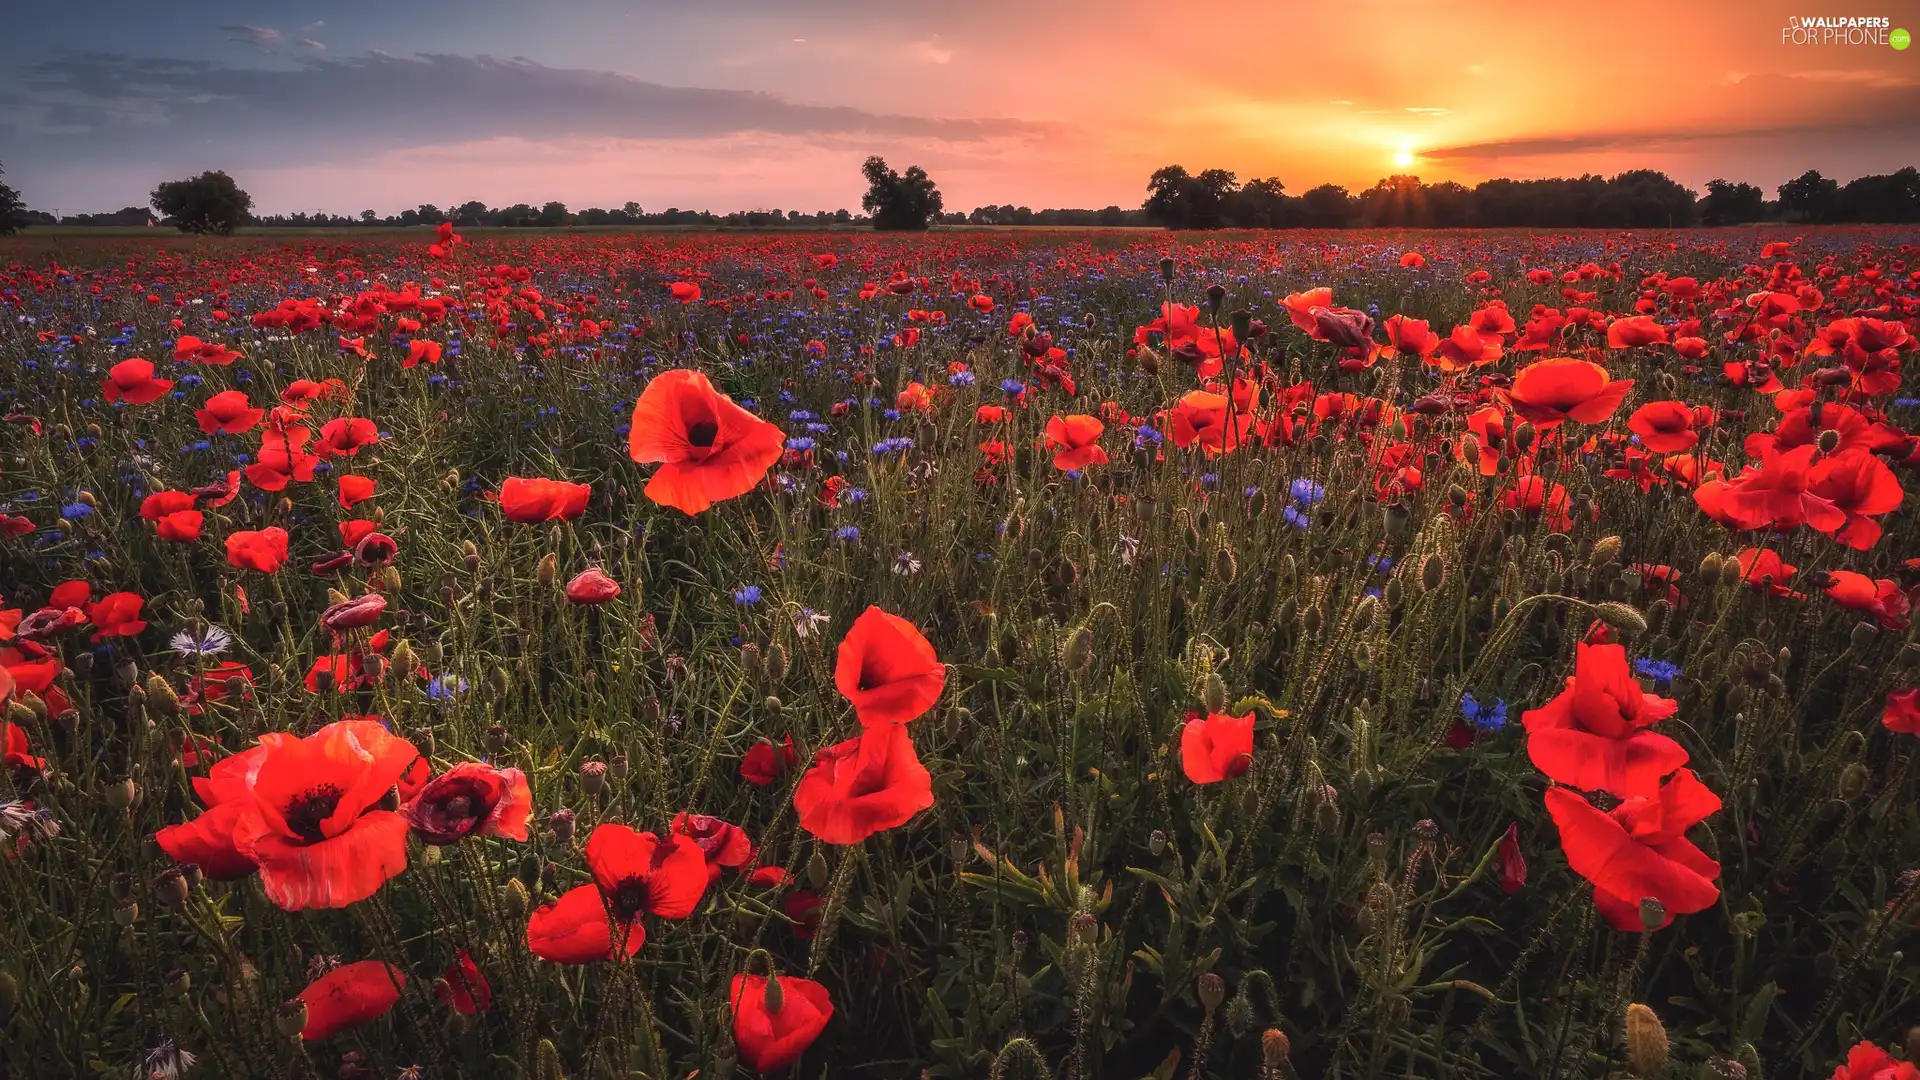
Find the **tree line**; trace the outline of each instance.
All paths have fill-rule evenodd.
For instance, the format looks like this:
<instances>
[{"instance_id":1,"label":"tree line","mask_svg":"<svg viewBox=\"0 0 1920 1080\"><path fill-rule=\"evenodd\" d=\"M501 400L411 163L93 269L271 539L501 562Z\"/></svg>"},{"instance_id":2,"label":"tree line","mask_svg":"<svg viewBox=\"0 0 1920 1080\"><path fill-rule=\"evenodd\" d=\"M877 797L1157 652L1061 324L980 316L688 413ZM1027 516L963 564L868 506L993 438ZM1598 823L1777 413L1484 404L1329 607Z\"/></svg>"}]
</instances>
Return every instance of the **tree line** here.
<instances>
[{"instance_id":1,"label":"tree line","mask_svg":"<svg viewBox=\"0 0 1920 1080\"><path fill-rule=\"evenodd\" d=\"M1810 223L1920 223L1920 171L1911 166L1890 174L1862 176L1843 185L1812 170L1778 187L1772 200L1756 185L1719 179L1710 180L1699 194L1657 170L1630 170L1608 178L1596 175L1528 180L1490 179L1470 188L1457 182L1423 183L1417 176L1395 174L1356 194L1337 184L1324 184L1293 197L1277 177L1255 178L1241 184L1233 171L1211 168L1194 175L1174 164L1150 175L1143 211L1148 223L1171 228L1528 227L1566 228L1718 226L1767 221Z\"/></svg>"}]
</instances>

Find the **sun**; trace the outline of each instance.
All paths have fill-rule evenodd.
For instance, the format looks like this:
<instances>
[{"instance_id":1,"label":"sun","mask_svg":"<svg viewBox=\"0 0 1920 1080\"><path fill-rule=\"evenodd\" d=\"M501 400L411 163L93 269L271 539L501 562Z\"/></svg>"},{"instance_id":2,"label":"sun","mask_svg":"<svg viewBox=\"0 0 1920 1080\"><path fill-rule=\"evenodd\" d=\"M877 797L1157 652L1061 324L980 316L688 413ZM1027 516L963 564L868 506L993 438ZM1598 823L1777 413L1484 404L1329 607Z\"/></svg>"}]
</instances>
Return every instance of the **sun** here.
<instances>
[{"instance_id":1,"label":"sun","mask_svg":"<svg viewBox=\"0 0 1920 1080\"><path fill-rule=\"evenodd\" d=\"M1395 152L1392 159L1394 166L1403 168L1413 165L1415 158L1414 152L1408 148L1401 148Z\"/></svg>"}]
</instances>

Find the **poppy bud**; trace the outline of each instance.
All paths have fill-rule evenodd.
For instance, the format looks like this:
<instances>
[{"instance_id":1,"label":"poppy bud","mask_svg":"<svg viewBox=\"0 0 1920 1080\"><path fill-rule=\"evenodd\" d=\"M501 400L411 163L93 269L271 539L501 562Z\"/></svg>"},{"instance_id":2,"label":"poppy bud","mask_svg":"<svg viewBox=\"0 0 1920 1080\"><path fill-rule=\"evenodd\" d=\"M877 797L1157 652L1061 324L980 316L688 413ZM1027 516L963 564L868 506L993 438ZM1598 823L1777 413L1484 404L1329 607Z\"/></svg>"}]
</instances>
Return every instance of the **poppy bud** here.
<instances>
[{"instance_id":1,"label":"poppy bud","mask_svg":"<svg viewBox=\"0 0 1920 1080\"><path fill-rule=\"evenodd\" d=\"M1519 452L1523 454L1530 450L1535 440L1537 431L1534 425L1529 421L1524 421L1513 430L1513 444Z\"/></svg>"},{"instance_id":2,"label":"poppy bud","mask_svg":"<svg viewBox=\"0 0 1920 1080\"><path fill-rule=\"evenodd\" d=\"M570 845L575 835L576 815L571 809L561 808L551 813L548 818L548 830L555 844L564 847Z\"/></svg>"},{"instance_id":3,"label":"poppy bud","mask_svg":"<svg viewBox=\"0 0 1920 1080\"><path fill-rule=\"evenodd\" d=\"M1647 624L1645 617L1636 609L1627 604L1615 601L1601 603L1595 606L1595 611L1600 619L1629 638L1637 637L1646 632Z\"/></svg>"},{"instance_id":4,"label":"poppy bud","mask_svg":"<svg viewBox=\"0 0 1920 1080\"><path fill-rule=\"evenodd\" d=\"M1223 286L1216 283L1208 286L1206 290L1206 295L1209 307L1213 313L1217 314L1224 301L1226 290Z\"/></svg>"},{"instance_id":5,"label":"poppy bud","mask_svg":"<svg viewBox=\"0 0 1920 1080\"><path fill-rule=\"evenodd\" d=\"M1231 329L1236 341L1241 342L1247 341L1251 335L1252 314L1245 308L1238 308L1231 312L1229 317Z\"/></svg>"},{"instance_id":6,"label":"poppy bud","mask_svg":"<svg viewBox=\"0 0 1920 1080\"><path fill-rule=\"evenodd\" d=\"M552 552L548 552L539 561L536 568L536 577L542 588L551 587L557 579L558 563L557 556Z\"/></svg>"},{"instance_id":7,"label":"poppy bud","mask_svg":"<svg viewBox=\"0 0 1920 1080\"><path fill-rule=\"evenodd\" d=\"M1720 580L1723 586L1730 588L1740 583L1744 572L1737 557L1723 557L1719 569ZM1770 574L1766 577L1771 578Z\"/></svg>"},{"instance_id":8,"label":"poppy bud","mask_svg":"<svg viewBox=\"0 0 1920 1080\"><path fill-rule=\"evenodd\" d=\"M829 868L823 853L816 849L812 854L808 862L806 871L810 886L816 891L821 891L827 887L829 879Z\"/></svg>"},{"instance_id":9,"label":"poppy bud","mask_svg":"<svg viewBox=\"0 0 1920 1080\"><path fill-rule=\"evenodd\" d=\"M139 786L132 778L124 778L109 785L105 792L105 800L113 809L125 810L134 805L139 795Z\"/></svg>"},{"instance_id":10,"label":"poppy bud","mask_svg":"<svg viewBox=\"0 0 1920 1080\"><path fill-rule=\"evenodd\" d=\"M520 917L527 911L530 901L530 895L527 885L517 877L508 881L501 891L501 904L508 914L516 918Z\"/></svg>"},{"instance_id":11,"label":"poppy bud","mask_svg":"<svg viewBox=\"0 0 1920 1080\"><path fill-rule=\"evenodd\" d=\"M163 716L171 716L179 711L179 697L165 678L156 673L148 677L145 689L149 706Z\"/></svg>"},{"instance_id":12,"label":"poppy bud","mask_svg":"<svg viewBox=\"0 0 1920 1080\"><path fill-rule=\"evenodd\" d=\"M764 986L764 1004L767 1014L778 1014L784 1007L784 994L780 985L777 975L769 973Z\"/></svg>"},{"instance_id":13,"label":"poppy bud","mask_svg":"<svg viewBox=\"0 0 1920 1080\"><path fill-rule=\"evenodd\" d=\"M481 565L481 557L477 546L470 540L463 542L463 562L469 575L477 573Z\"/></svg>"},{"instance_id":14,"label":"poppy bud","mask_svg":"<svg viewBox=\"0 0 1920 1080\"><path fill-rule=\"evenodd\" d=\"M1338 792L1330 785L1323 785L1321 800L1315 811L1316 825L1324 835L1332 835L1338 832L1341 824L1341 813L1338 804Z\"/></svg>"},{"instance_id":15,"label":"poppy bud","mask_svg":"<svg viewBox=\"0 0 1920 1080\"><path fill-rule=\"evenodd\" d=\"M1307 609L1303 618L1303 625L1309 635L1317 635L1323 624L1324 618L1319 606L1316 605Z\"/></svg>"},{"instance_id":16,"label":"poppy bud","mask_svg":"<svg viewBox=\"0 0 1920 1080\"><path fill-rule=\"evenodd\" d=\"M1590 559L1590 563L1595 566L1600 566L1614 561L1622 549L1622 538L1616 535L1609 535L1598 540L1594 543Z\"/></svg>"},{"instance_id":17,"label":"poppy bud","mask_svg":"<svg viewBox=\"0 0 1920 1080\"><path fill-rule=\"evenodd\" d=\"M789 667L789 654L783 645L776 643L769 648L764 669L768 681L776 683L784 679Z\"/></svg>"},{"instance_id":18,"label":"poppy bud","mask_svg":"<svg viewBox=\"0 0 1920 1080\"><path fill-rule=\"evenodd\" d=\"M556 1045L551 1039L543 1038L537 1044L533 1075L541 1080L562 1077L560 1054Z\"/></svg>"},{"instance_id":19,"label":"poppy bud","mask_svg":"<svg viewBox=\"0 0 1920 1080\"><path fill-rule=\"evenodd\" d=\"M1223 584L1231 584L1237 576L1237 561L1233 552L1228 548L1223 546L1216 551L1214 561L1214 575Z\"/></svg>"},{"instance_id":20,"label":"poppy bud","mask_svg":"<svg viewBox=\"0 0 1920 1080\"><path fill-rule=\"evenodd\" d=\"M1668 1038L1663 1025L1655 1013L1647 1005L1636 1003L1628 1005L1625 1020L1625 1038L1628 1061L1635 1075L1645 1080L1653 1080L1664 1075L1668 1066L1669 1054Z\"/></svg>"},{"instance_id":21,"label":"poppy bud","mask_svg":"<svg viewBox=\"0 0 1920 1080\"><path fill-rule=\"evenodd\" d=\"M595 606L611 601L621 595L622 586L598 567L588 569L576 575L566 584L564 592L568 601L576 605ZM540 564L544 584L550 583L551 577L548 573L548 559L554 559L550 553Z\"/></svg>"},{"instance_id":22,"label":"poppy bud","mask_svg":"<svg viewBox=\"0 0 1920 1080\"><path fill-rule=\"evenodd\" d=\"M1169 285L1173 281L1176 265L1175 260L1170 257L1163 257L1160 261L1159 267L1163 281Z\"/></svg>"},{"instance_id":23,"label":"poppy bud","mask_svg":"<svg viewBox=\"0 0 1920 1080\"><path fill-rule=\"evenodd\" d=\"M1446 564L1443 556L1434 552L1424 557L1420 565L1420 580L1423 591L1432 593L1444 586L1446 578Z\"/></svg>"},{"instance_id":24,"label":"poppy bud","mask_svg":"<svg viewBox=\"0 0 1920 1080\"><path fill-rule=\"evenodd\" d=\"M1223 679L1217 672L1208 672L1203 687L1203 704L1209 715L1223 712L1227 706L1227 689Z\"/></svg>"},{"instance_id":25,"label":"poppy bud","mask_svg":"<svg viewBox=\"0 0 1920 1080\"><path fill-rule=\"evenodd\" d=\"M1838 798L1849 802L1865 792L1869 779L1868 768L1863 764L1857 761L1849 764L1841 773L1838 783Z\"/></svg>"},{"instance_id":26,"label":"poppy bud","mask_svg":"<svg viewBox=\"0 0 1920 1080\"><path fill-rule=\"evenodd\" d=\"M1061 664L1068 672L1077 674L1085 670L1092 662L1092 633L1084 623L1071 631L1063 643L1060 655Z\"/></svg>"}]
</instances>

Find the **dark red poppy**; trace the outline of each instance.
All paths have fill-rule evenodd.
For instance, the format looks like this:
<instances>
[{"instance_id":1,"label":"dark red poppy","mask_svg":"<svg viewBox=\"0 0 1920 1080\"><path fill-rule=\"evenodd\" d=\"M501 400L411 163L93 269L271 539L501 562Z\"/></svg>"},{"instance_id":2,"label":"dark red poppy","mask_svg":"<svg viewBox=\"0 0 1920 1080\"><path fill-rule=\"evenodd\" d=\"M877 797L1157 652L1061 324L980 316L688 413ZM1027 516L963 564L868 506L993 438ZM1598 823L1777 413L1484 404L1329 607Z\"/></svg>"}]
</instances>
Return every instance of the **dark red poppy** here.
<instances>
[{"instance_id":1,"label":"dark red poppy","mask_svg":"<svg viewBox=\"0 0 1920 1080\"><path fill-rule=\"evenodd\" d=\"M945 685L946 670L937 657L934 648L911 622L871 605L860 615L838 647L835 675L836 687L853 705L863 726L907 722L925 713L937 701Z\"/></svg>"},{"instance_id":2,"label":"dark red poppy","mask_svg":"<svg viewBox=\"0 0 1920 1080\"><path fill-rule=\"evenodd\" d=\"M265 573L274 573L283 566L288 556L288 533L278 526L255 531L237 531L226 537L225 546L229 563L236 568L254 570Z\"/></svg>"},{"instance_id":3,"label":"dark red poppy","mask_svg":"<svg viewBox=\"0 0 1920 1080\"><path fill-rule=\"evenodd\" d=\"M1903 630L1908 626L1909 599L1896 582L1889 579L1878 579L1853 571L1834 570L1825 572L1828 580L1824 590L1834 601L1844 607L1870 614L1884 629Z\"/></svg>"},{"instance_id":4,"label":"dark red poppy","mask_svg":"<svg viewBox=\"0 0 1920 1080\"><path fill-rule=\"evenodd\" d=\"M629 454L636 463L659 464L644 493L657 504L673 507L693 516L719 502L748 492L780 457L785 436L777 426L750 413L719 392L702 372L681 369L663 373L650 381L635 404L629 438Z\"/></svg>"},{"instance_id":5,"label":"dark red poppy","mask_svg":"<svg viewBox=\"0 0 1920 1080\"><path fill-rule=\"evenodd\" d=\"M570 520L583 513L591 493L591 485L544 478L509 477L503 482L499 491L499 502L504 516L511 521L523 523Z\"/></svg>"},{"instance_id":6,"label":"dark red poppy","mask_svg":"<svg viewBox=\"0 0 1920 1080\"><path fill-rule=\"evenodd\" d=\"M110 594L97 601L86 605L87 616L96 628L91 640L98 642L107 637L138 635L147 628L147 622L141 617L144 601L137 593L123 591Z\"/></svg>"},{"instance_id":7,"label":"dark red poppy","mask_svg":"<svg viewBox=\"0 0 1920 1080\"><path fill-rule=\"evenodd\" d=\"M1643 692L1627 662L1624 646L1578 644L1576 648L1576 669L1563 692L1541 708L1523 712L1522 723L1528 733L1527 750L1531 762L1553 781L1588 791L1602 790L1623 798L1648 795L1657 788L1660 778L1687 763L1688 753L1673 739L1644 729L1675 714L1678 702Z\"/></svg>"},{"instance_id":8,"label":"dark red poppy","mask_svg":"<svg viewBox=\"0 0 1920 1080\"><path fill-rule=\"evenodd\" d=\"M529 839L528 822L532 806L530 789L524 774L517 768L498 768L479 762L462 762L447 772L427 782L401 809L401 814L423 842L434 845L452 844L471 835L492 836L523 842Z\"/></svg>"},{"instance_id":9,"label":"dark red poppy","mask_svg":"<svg viewBox=\"0 0 1920 1080\"><path fill-rule=\"evenodd\" d=\"M568 581L564 590L565 597L573 604L592 606L606 603L618 597L622 591L621 585L602 570L596 567L581 572Z\"/></svg>"},{"instance_id":10,"label":"dark red poppy","mask_svg":"<svg viewBox=\"0 0 1920 1080\"><path fill-rule=\"evenodd\" d=\"M730 999L733 1016L733 1039L743 1062L761 1074L778 1073L797 1062L826 1026L834 1011L827 989L817 982L790 976L770 978L740 973L731 980Z\"/></svg>"},{"instance_id":11,"label":"dark red poppy","mask_svg":"<svg viewBox=\"0 0 1920 1080\"><path fill-rule=\"evenodd\" d=\"M756 850L744 830L717 817L683 812L675 815L670 825L672 835L690 837L698 844L706 858L710 884L718 879L723 869L739 869L752 860Z\"/></svg>"},{"instance_id":12,"label":"dark red poppy","mask_svg":"<svg viewBox=\"0 0 1920 1080\"><path fill-rule=\"evenodd\" d=\"M637 953L645 940L644 915L682 920L693 913L707 885L706 858L695 839L674 835L663 841L652 832L638 832L624 825L603 823L589 838L584 851L595 882L572 889L534 911L528 925L528 945L534 955L560 963L585 964Z\"/></svg>"},{"instance_id":13,"label":"dark red poppy","mask_svg":"<svg viewBox=\"0 0 1920 1080\"><path fill-rule=\"evenodd\" d=\"M1782 452L1769 450L1759 467L1750 467L1733 480L1716 480L1703 484L1692 493L1697 504L1710 517L1732 528L1745 530L1770 528L1784 531L1805 523L1823 532L1833 533L1848 523L1846 512L1811 490L1816 446L1806 445Z\"/></svg>"},{"instance_id":14,"label":"dark red poppy","mask_svg":"<svg viewBox=\"0 0 1920 1080\"><path fill-rule=\"evenodd\" d=\"M1852 1047L1844 1064L1837 1067L1829 1080L1920 1080L1920 1066L1913 1061L1899 1061L1871 1041L1862 1041Z\"/></svg>"},{"instance_id":15,"label":"dark red poppy","mask_svg":"<svg viewBox=\"0 0 1920 1080\"><path fill-rule=\"evenodd\" d=\"M1182 768L1189 780L1202 784L1221 782L1244 774L1251 767L1254 736L1254 712L1239 717L1223 714L1210 714L1203 718L1196 716L1186 722L1181 733L1181 752Z\"/></svg>"},{"instance_id":16,"label":"dark red poppy","mask_svg":"<svg viewBox=\"0 0 1920 1080\"><path fill-rule=\"evenodd\" d=\"M1891 731L1912 735L1920 735L1920 686L1888 692L1883 711L1882 724Z\"/></svg>"},{"instance_id":17,"label":"dark red poppy","mask_svg":"<svg viewBox=\"0 0 1920 1080\"><path fill-rule=\"evenodd\" d=\"M1546 805L1559 831L1570 868L1595 885L1595 905L1610 925L1624 931L1642 931L1640 900L1657 899L1666 913L1659 927L1668 925L1674 915L1695 913L1713 905L1721 895L1715 882L1721 867L1685 837L1686 830L1721 808L1721 799L1684 768L1646 795L1626 799L1609 812L1602 812L1570 788L1554 787L1546 793Z\"/></svg>"},{"instance_id":18,"label":"dark red poppy","mask_svg":"<svg viewBox=\"0 0 1920 1080\"><path fill-rule=\"evenodd\" d=\"M1612 416L1633 386L1633 380L1611 380L1605 367L1588 361L1564 357L1541 360L1519 371L1507 393L1515 412L1544 431L1569 420L1597 425Z\"/></svg>"},{"instance_id":19,"label":"dark red poppy","mask_svg":"<svg viewBox=\"0 0 1920 1080\"><path fill-rule=\"evenodd\" d=\"M435 997L462 1015L475 1015L488 1011L491 1003L491 987L466 948L457 949L455 960L434 985Z\"/></svg>"},{"instance_id":20,"label":"dark red poppy","mask_svg":"<svg viewBox=\"0 0 1920 1080\"><path fill-rule=\"evenodd\" d=\"M1643 405L1630 416L1627 426L1637 435L1648 450L1658 453L1675 453L1689 449L1699 441L1699 434L1694 428L1695 413L1692 407L1678 401L1659 401Z\"/></svg>"},{"instance_id":21,"label":"dark red poppy","mask_svg":"<svg viewBox=\"0 0 1920 1080\"><path fill-rule=\"evenodd\" d=\"M775 783L785 772L796 764L797 757L792 736L787 734L779 747L764 739L759 741L744 754L740 769L741 777L751 785L763 787Z\"/></svg>"},{"instance_id":22,"label":"dark red poppy","mask_svg":"<svg viewBox=\"0 0 1920 1080\"><path fill-rule=\"evenodd\" d=\"M1500 866L1500 882L1503 892L1513 895L1526 885L1528 866L1519 844L1517 822L1509 825L1499 841L1497 854Z\"/></svg>"},{"instance_id":23,"label":"dark red poppy","mask_svg":"<svg viewBox=\"0 0 1920 1080\"><path fill-rule=\"evenodd\" d=\"M1871 517L1888 513L1900 507L1904 493L1892 470L1875 455L1859 450L1828 456L1814 466L1809 476L1809 492L1814 496L1827 500L1844 514L1844 522L1837 528L1822 530L1850 548L1863 551L1873 546L1882 535L1882 526Z\"/></svg>"},{"instance_id":24,"label":"dark red poppy","mask_svg":"<svg viewBox=\"0 0 1920 1080\"><path fill-rule=\"evenodd\" d=\"M884 723L867 728L857 737L819 751L795 790L794 801L801 827L825 843L855 844L878 832L902 825L934 803L930 774L918 760L906 724Z\"/></svg>"},{"instance_id":25,"label":"dark red poppy","mask_svg":"<svg viewBox=\"0 0 1920 1080\"><path fill-rule=\"evenodd\" d=\"M378 442L380 437L378 428L372 420L363 418L341 417L327 422L321 427L318 440L314 445L314 452L321 457L346 456L356 456L361 448Z\"/></svg>"},{"instance_id":26,"label":"dark red poppy","mask_svg":"<svg viewBox=\"0 0 1920 1080\"><path fill-rule=\"evenodd\" d=\"M378 1019L396 1004L406 980L403 972L382 961L366 960L335 967L308 985L297 997L307 1007L307 1022L301 1033L302 1041L317 1041L347 1028Z\"/></svg>"}]
</instances>

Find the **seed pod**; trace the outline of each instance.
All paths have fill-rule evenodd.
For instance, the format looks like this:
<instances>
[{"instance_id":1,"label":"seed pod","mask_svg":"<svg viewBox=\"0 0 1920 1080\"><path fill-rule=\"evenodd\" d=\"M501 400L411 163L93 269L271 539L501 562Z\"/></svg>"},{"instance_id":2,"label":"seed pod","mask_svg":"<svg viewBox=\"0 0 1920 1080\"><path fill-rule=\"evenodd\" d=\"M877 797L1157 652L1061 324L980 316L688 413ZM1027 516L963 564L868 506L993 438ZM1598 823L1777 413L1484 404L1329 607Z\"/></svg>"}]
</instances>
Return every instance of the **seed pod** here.
<instances>
[{"instance_id":1,"label":"seed pod","mask_svg":"<svg viewBox=\"0 0 1920 1080\"><path fill-rule=\"evenodd\" d=\"M1205 1012L1210 1014L1216 1010L1225 998L1225 983L1221 976L1213 972L1204 972L1196 979L1196 991Z\"/></svg>"},{"instance_id":2,"label":"seed pod","mask_svg":"<svg viewBox=\"0 0 1920 1080\"><path fill-rule=\"evenodd\" d=\"M1590 562L1596 566L1604 565L1615 560L1622 549L1622 539L1617 535L1610 535L1601 538L1594 543L1591 554Z\"/></svg>"},{"instance_id":3,"label":"seed pod","mask_svg":"<svg viewBox=\"0 0 1920 1080\"><path fill-rule=\"evenodd\" d=\"M1364 596L1355 607L1352 621L1355 632L1364 633L1372 627L1378 609L1378 599L1370 594Z\"/></svg>"},{"instance_id":4,"label":"seed pod","mask_svg":"<svg viewBox=\"0 0 1920 1080\"><path fill-rule=\"evenodd\" d=\"M539 583L543 588L552 586L557 579L558 565L557 554L548 551L537 563L536 576Z\"/></svg>"},{"instance_id":5,"label":"seed pod","mask_svg":"<svg viewBox=\"0 0 1920 1080\"><path fill-rule=\"evenodd\" d=\"M1656 1080L1664 1075L1669 1061L1669 1047L1667 1034L1657 1015L1647 1005L1635 1003L1628 1006L1625 1019L1625 1038L1628 1061L1635 1075L1645 1080Z\"/></svg>"},{"instance_id":6,"label":"seed pod","mask_svg":"<svg viewBox=\"0 0 1920 1080\"><path fill-rule=\"evenodd\" d=\"M1446 577L1446 564L1444 558L1438 552L1424 557L1420 565L1420 582L1424 592L1434 592L1443 587Z\"/></svg>"},{"instance_id":7,"label":"seed pod","mask_svg":"<svg viewBox=\"0 0 1920 1080\"><path fill-rule=\"evenodd\" d=\"M1863 621L1856 623L1850 634L1849 641L1851 649L1860 650L1865 650L1871 647L1877 635L1877 628L1871 623Z\"/></svg>"},{"instance_id":8,"label":"seed pod","mask_svg":"<svg viewBox=\"0 0 1920 1080\"><path fill-rule=\"evenodd\" d=\"M1229 1028L1236 1037L1243 1035L1253 1022L1254 1007L1246 992L1246 984L1243 980L1240 990L1227 1005L1226 1019Z\"/></svg>"},{"instance_id":9,"label":"seed pod","mask_svg":"<svg viewBox=\"0 0 1920 1080\"><path fill-rule=\"evenodd\" d=\"M1643 929L1649 933L1662 927L1668 918L1664 904L1656 897L1642 897L1638 906L1638 912Z\"/></svg>"},{"instance_id":10,"label":"seed pod","mask_svg":"<svg viewBox=\"0 0 1920 1080\"><path fill-rule=\"evenodd\" d=\"M1597 604L1595 610L1599 618L1628 638L1635 638L1645 633L1647 629L1647 621L1641 613L1630 605L1616 601Z\"/></svg>"},{"instance_id":11,"label":"seed pod","mask_svg":"<svg viewBox=\"0 0 1920 1080\"><path fill-rule=\"evenodd\" d=\"M276 1028L282 1036L290 1038L299 1037L305 1029L308 1021L308 1007L304 999L294 998L285 1002L278 1008L275 1019Z\"/></svg>"},{"instance_id":12,"label":"seed pod","mask_svg":"<svg viewBox=\"0 0 1920 1080\"><path fill-rule=\"evenodd\" d=\"M1291 1050L1290 1038L1278 1028L1268 1028L1262 1033L1261 1042L1262 1061L1265 1068L1277 1074L1287 1064Z\"/></svg>"}]
</instances>

